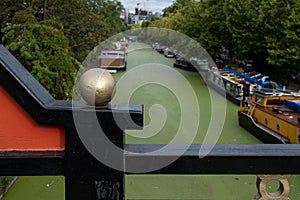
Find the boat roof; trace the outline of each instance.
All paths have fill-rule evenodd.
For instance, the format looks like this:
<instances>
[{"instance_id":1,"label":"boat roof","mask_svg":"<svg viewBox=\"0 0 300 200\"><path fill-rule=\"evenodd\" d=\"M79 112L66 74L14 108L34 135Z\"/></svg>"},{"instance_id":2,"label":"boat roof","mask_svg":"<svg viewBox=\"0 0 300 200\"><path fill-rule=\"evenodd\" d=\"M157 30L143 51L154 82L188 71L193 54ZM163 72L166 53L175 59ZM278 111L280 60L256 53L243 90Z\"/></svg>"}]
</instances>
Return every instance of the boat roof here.
<instances>
[{"instance_id":1,"label":"boat roof","mask_svg":"<svg viewBox=\"0 0 300 200\"><path fill-rule=\"evenodd\" d=\"M288 108L284 105L281 106L265 108L259 108L265 112L270 114L278 118L296 126L300 128L300 124L298 120L299 117L300 119L300 114ZM276 111L273 110L275 109Z\"/></svg>"},{"instance_id":2,"label":"boat roof","mask_svg":"<svg viewBox=\"0 0 300 200\"><path fill-rule=\"evenodd\" d=\"M216 71L211 71L214 73L220 76L221 78L225 79L233 84L238 85L242 85L242 84L238 82L233 80L232 78L235 77L240 77L231 72L223 70L214 70Z\"/></svg>"},{"instance_id":3,"label":"boat roof","mask_svg":"<svg viewBox=\"0 0 300 200\"><path fill-rule=\"evenodd\" d=\"M300 93L295 91L287 90L277 89L261 88L260 90L256 90L255 93L260 95L263 96L267 97L276 96L294 96L298 97L299 96L300 98Z\"/></svg>"},{"instance_id":4,"label":"boat roof","mask_svg":"<svg viewBox=\"0 0 300 200\"><path fill-rule=\"evenodd\" d=\"M125 55L125 52L124 51L112 50L103 50L105 51L101 51L100 59L101 58L121 58L122 56L122 59Z\"/></svg>"}]
</instances>

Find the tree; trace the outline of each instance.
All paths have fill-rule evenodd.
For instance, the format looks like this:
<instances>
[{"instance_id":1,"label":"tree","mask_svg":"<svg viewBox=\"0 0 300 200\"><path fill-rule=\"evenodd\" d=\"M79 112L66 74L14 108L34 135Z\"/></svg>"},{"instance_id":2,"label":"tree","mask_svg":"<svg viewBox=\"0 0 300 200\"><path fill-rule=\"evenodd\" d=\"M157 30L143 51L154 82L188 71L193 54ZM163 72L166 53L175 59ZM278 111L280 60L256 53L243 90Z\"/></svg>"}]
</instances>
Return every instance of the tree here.
<instances>
[{"instance_id":1,"label":"tree","mask_svg":"<svg viewBox=\"0 0 300 200\"><path fill-rule=\"evenodd\" d=\"M260 8L260 20L264 22L266 35L265 36L269 55L267 59L269 64L283 68L289 68L292 70L300 70L299 63L300 65L300 15L299 13L300 9L300 5L299 1L294 1L292 0L288 1L284 0L268 1L264 0Z\"/></svg>"},{"instance_id":2,"label":"tree","mask_svg":"<svg viewBox=\"0 0 300 200\"><path fill-rule=\"evenodd\" d=\"M172 5L164 9L163 12L164 13L163 16L165 17L169 15L170 14L176 13L179 9L180 10L187 5L193 1L194 0L176 0Z\"/></svg>"},{"instance_id":3,"label":"tree","mask_svg":"<svg viewBox=\"0 0 300 200\"><path fill-rule=\"evenodd\" d=\"M2 26L7 26L11 24L12 17L17 11L25 10L30 13L36 18L38 22L49 19L62 23L63 27L63 31L69 40L71 51L76 59L83 61L84 59L91 50L101 42L125 29L125 25L120 18L120 12L123 8L122 4L118 1L114 0L57 0L53 1L45 0L3 0L0 2L1 8L5 11L1 11L1 15L4 20L3 21Z\"/></svg>"},{"instance_id":4,"label":"tree","mask_svg":"<svg viewBox=\"0 0 300 200\"><path fill-rule=\"evenodd\" d=\"M235 0L225 0L225 10L228 29L229 29L232 35L234 42L235 57L243 59L246 58L253 59L258 65L263 66L266 64L266 59L268 55L266 45L265 32L264 25L263 21L259 20L259 10L262 0L247 0L243 1Z\"/></svg>"},{"instance_id":5,"label":"tree","mask_svg":"<svg viewBox=\"0 0 300 200\"><path fill-rule=\"evenodd\" d=\"M228 50L231 56L233 49L233 42L232 35L229 30L227 26L226 21L224 10L224 1L204 0L197 4L199 8L198 14L195 16L196 31L197 30L195 38L201 45L204 48L208 51L213 58L218 58L220 54L224 48ZM192 24L191 27L192 29Z\"/></svg>"},{"instance_id":6,"label":"tree","mask_svg":"<svg viewBox=\"0 0 300 200\"><path fill-rule=\"evenodd\" d=\"M70 54L70 49L68 44L68 40L65 36L62 30L62 25L50 20L39 22L35 21L33 15L25 11L21 11L16 13L12 21L13 24L5 29L5 34L3 38L4 44L12 53L28 70L52 95L55 99L71 99L72 97L73 86L75 79L75 74L80 65ZM60 27L59 29L54 27Z\"/></svg>"},{"instance_id":7,"label":"tree","mask_svg":"<svg viewBox=\"0 0 300 200\"><path fill-rule=\"evenodd\" d=\"M178 31L188 36L196 41L205 49L209 52L209 54L215 58L219 56L223 48L229 49L231 53L233 46L232 35L229 31L227 27L225 15L224 10L224 1L204 0L199 2L193 1L176 1L172 6L167 9L168 12L167 17L165 17L152 23L152 27L160 27L167 28Z\"/></svg>"},{"instance_id":8,"label":"tree","mask_svg":"<svg viewBox=\"0 0 300 200\"><path fill-rule=\"evenodd\" d=\"M277 79L281 76L285 77L284 74L291 70L295 71L299 70L300 53L299 49L300 41L299 35L300 21L300 14L299 16L300 4L298 0L247 0L243 1L235 0L225 0L225 4L227 25L232 34L235 44L235 52L237 57L246 58L251 58L254 60L258 70L273 76Z\"/></svg>"}]
</instances>

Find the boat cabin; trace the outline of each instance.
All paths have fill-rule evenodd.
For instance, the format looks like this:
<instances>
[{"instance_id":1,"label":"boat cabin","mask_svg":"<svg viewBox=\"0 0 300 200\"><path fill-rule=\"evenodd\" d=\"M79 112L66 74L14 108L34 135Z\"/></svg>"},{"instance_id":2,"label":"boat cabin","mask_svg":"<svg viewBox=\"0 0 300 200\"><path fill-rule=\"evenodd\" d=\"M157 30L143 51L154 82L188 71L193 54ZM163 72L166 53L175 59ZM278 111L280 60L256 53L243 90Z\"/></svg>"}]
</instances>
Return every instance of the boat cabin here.
<instances>
[{"instance_id":1,"label":"boat cabin","mask_svg":"<svg viewBox=\"0 0 300 200\"><path fill-rule=\"evenodd\" d=\"M126 56L124 51L110 50L104 50L106 51L102 51L100 56L99 57L99 64L100 68L106 69L109 70L114 70L118 71L122 70L126 70Z\"/></svg>"},{"instance_id":2,"label":"boat cabin","mask_svg":"<svg viewBox=\"0 0 300 200\"><path fill-rule=\"evenodd\" d=\"M287 140L287 143L300 143L300 94L296 92L280 90L264 89L259 90L254 93L252 97L252 104L249 110L248 114L251 113L249 116L257 123L261 125L274 134L277 134Z\"/></svg>"},{"instance_id":3,"label":"boat cabin","mask_svg":"<svg viewBox=\"0 0 300 200\"><path fill-rule=\"evenodd\" d=\"M276 90L264 88L261 89L256 91L255 91L252 97L252 102L263 107L269 108L272 107L282 105L284 105L284 101L289 100L300 100L300 94L296 92L285 90Z\"/></svg>"},{"instance_id":4,"label":"boat cabin","mask_svg":"<svg viewBox=\"0 0 300 200\"><path fill-rule=\"evenodd\" d=\"M226 94L226 97L230 100L239 105L243 98L250 96L253 92L258 86L254 84L252 84L246 81L242 78L233 73L223 70L211 70L207 72L206 80L207 84L213 88L217 90L225 90Z\"/></svg>"}]
</instances>

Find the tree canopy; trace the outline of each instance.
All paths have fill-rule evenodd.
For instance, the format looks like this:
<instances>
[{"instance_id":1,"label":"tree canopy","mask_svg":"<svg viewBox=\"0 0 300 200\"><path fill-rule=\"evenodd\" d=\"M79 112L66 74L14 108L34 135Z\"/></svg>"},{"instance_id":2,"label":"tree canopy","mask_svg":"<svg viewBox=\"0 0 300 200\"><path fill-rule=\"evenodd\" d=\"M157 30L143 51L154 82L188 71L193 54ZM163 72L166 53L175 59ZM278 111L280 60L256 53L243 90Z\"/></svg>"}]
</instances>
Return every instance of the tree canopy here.
<instances>
[{"instance_id":1,"label":"tree canopy","mask_svg":"<svg viewBox=\"0 0 300 200\"><path fill-rule=\"evenodd\" d=\"M120 18L120 12L123 8L122 4L118 1L114 0L57 0L53 1L43 0L1 0L0 5L1 9L0 13L1 25L3 28L3 43L16 57L55 98L60 99L70 99L72 95L72 88L74 83L75 75L81 63L93 48L106 39L120 32L125 28L124 23Z\"/></svg>"},{"instance_id":2,"label":"tree canopy","mask_svg":"<svg viewBox=\"0 0 300 200\"><path fill-rule=\"evenodd\" d=\"M70 99L72 96L72 88L76 71L80 65L70 54L70 49L68 44L68 40L65 36L62 30L53 27L54 24L57 27L63 27L50 20L39 22L35 21L33 16L23 11L21 11L16 13L15 17L12 20L12 25L5 29L6 34L4 35L3 39L6 46L18 59L53 96L58 99ZM24 20L28 18L28 22ZM21 20L22 24L19 23Z\"/></svg>"},{"instance_id":3,"label":"tree canopy","mask_svg":"<svg viewBox=\"0 0 300 200\"><path fill-rule=\"evenodd\" d=\"M165 9L165 17L155 21L149 26L168 28L181 32L196 40L203 47L209 52L212 57L217 58L226 48L230 58L245 59L253 59L259 69L265 67L273 69L279 69L279 71L288 71L285 69L300 71L299 59L300 57L300 37L300 2L297 0L246 0L242 1L238 0L203 0L199 1L191 0L176 0L173 5Z\"/></svg>"}]
</instances>

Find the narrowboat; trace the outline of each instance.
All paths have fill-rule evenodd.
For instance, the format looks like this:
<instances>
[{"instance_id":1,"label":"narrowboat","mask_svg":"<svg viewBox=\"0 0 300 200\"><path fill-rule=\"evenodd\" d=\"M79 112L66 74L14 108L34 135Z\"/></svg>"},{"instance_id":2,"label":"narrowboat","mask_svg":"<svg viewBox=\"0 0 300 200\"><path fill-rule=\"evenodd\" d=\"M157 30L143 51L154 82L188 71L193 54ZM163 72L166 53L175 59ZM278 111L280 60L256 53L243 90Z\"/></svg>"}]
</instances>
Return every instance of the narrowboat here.
<instances>
[{"instance_id":1,"label":"narrowboat","mask_svg":"<svg viewBox=\"0 0 300 200\"><path fill-rule=\"evenodd\" d=\"M112 50L106 50L102 51L100 56L99 57L99 67L107 70L111 72L124 71L125 71L127 66L126 59L126 54L124 51Z\"/></svg>"},{"instance_id":2,"label":"narrowboat","mask_svg":"<svg viewBox=\"0 0 300 200\"><path fill-rule=\"evenodd\" d=\"M236 104L239 105L243 102L245 102L247 97L249 97L258 86L254 84L252 84L246 81L242 78L234 74L224 70L211 70L207 72L206 79L206 84L213 89L222 94L226 94L226 98Z\"/></svg>"},{"instance_id":3,"label":"narrowboat","mask_svg":"<svg viewBox=\"0 0 300 200\"><path fill-rule=\"evenodd\" d=\"M231 72L243 78L250 83L259 85L263 88L278 89L284 89L284 86L281 84L270 80L269 76L267 76L255 71L248 72L246 73L243 71L241 71L227 67L224 68L224 70Z\"/></svg>"},{"instance_id":4,"label":"narrowboat","mask_svg":"<svg viewBox=\"0 0 300 200\"><path fill-rule=\"evenodd\" d=\"M206 71L210 70L209 62L208 59L201 59L197 57L191 57L190 60L191 64L199 71L201 71L208 72Z\"/></svg>"},{"instance_id":5,"label":"narrowboat","mask_svg":"<svg viewBox=\"0 0 300 200\"><path fill-rule=\"evenodd\" d=\"M265 143L283 143L300 144L300 94L296 92L290 91L281 90L277 89L277 90L263 88L263 89L255 91L252 96L252 99L249 107L242 107L238 112L238 117L239 125L243 127Z\"/></svg>"},{"instance_id":6,"label":"narrowboat","mask_svg":"<svg viewBox=\"0 0 300 200\"><path fill-rule=\"evenodd\" d=\"M152 47L158 52L162 54L164 54L164 50L168 47L158 44L160 43L156 43L152 44Z\"/></svg>"},{"instance_id":7,"label":"narrowboat","mask_svg":"<svg viewBox=\"0 0 300 200\"><path fill-rule=\"evenodd\" d=\"M196 72L197 70L189 61L182 57L178 56L179 57L176 57L175 63L173 65L174 67L184 69L190 71L194 71Z\"/></svg>"}]
</instances>

